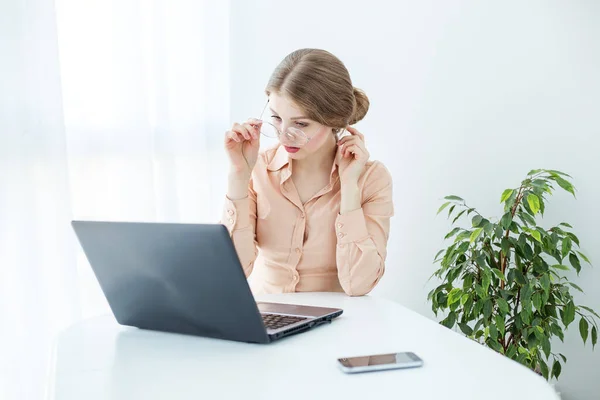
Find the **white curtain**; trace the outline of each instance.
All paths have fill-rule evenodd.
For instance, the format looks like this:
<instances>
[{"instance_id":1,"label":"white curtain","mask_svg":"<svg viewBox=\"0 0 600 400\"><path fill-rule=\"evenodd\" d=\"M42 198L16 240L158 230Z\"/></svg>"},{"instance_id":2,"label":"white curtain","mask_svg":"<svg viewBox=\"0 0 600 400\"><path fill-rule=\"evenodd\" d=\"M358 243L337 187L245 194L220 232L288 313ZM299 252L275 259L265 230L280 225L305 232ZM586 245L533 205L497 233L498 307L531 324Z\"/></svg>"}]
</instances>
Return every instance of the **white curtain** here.
<instances>
[{"instance_id":1,"label":"white curtain","mask_svg":"<svg viewBox=\"0 0 600 400\"><path fill-rule=\"evenodd\" d=\"M222 152L222 135L229 125L229 76L228 61L229 3L225 1L175 0L0 0L0 398L43 399L49 349L54 335L67 326L92 315L110 312L69 224L72 219L148 221L217 222L225 188L225 158Z\"/></svg>"}]
</instances>

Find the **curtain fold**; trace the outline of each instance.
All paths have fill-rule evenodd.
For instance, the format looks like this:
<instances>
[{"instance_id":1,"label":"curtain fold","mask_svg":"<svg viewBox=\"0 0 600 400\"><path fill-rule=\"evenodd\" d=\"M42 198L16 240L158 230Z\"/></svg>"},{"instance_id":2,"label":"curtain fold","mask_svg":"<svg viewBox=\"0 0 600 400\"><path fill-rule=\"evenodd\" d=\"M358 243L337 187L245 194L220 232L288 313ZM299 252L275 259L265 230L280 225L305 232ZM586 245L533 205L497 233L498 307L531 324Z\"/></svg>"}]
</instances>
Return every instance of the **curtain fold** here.
<instances>
[{"instance_id":1,"label":"curtain fold","mask_svg":"<svg viewBox=\"0 0 600 400\"><path fill-rule=\"evenodd\" d=\"M111 312L69 225L72 219L190 222L217 222L225 186L225 158L222 152L222 136L229 124L229 2L182 0L25 0L0 2L0 321L0 398L43 398L52 337L62 329L88 316Z\"/></svg>"}]
</instances>

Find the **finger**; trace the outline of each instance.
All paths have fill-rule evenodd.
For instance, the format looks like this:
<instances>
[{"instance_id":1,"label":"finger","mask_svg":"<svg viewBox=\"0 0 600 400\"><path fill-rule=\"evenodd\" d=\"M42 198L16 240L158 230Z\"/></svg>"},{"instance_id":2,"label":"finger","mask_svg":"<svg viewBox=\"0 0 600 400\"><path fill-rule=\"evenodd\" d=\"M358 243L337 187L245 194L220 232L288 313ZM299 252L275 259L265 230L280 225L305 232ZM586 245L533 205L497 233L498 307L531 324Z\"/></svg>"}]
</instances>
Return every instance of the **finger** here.
<instances>
[{"instance_id":1,"label":"finger","mask_svg":"<svg viewBox=\"0 0 600 400\"><path fill-rule=\"evenodd\" d=\"M361 159L364 155L364 150L357 145L349 145L345 150L348 158L353 156L356 159Z\"/></svg>"},{"instance_id":2,"label":"finger","mask_svg":"<svg viewBox=\"0 0 600 400\"><path fill-rule=\"evenodd\" d=\"M259 129L255 126L249 123L245 123L243 126L247 129L250 134L252 139L256 139L258 137L259 133Z\"/></svg>"},{"instance_id":3,"label":"finger","mask_svg":"<svg viewBox=\"0 0 600 400\"><path fill-rule=\"evenodd\" d=\"M241 142L245 139L237 132L233 131L228 131L226 134L226 135L230 141L231 140L237 142Z\"/></svg>"},{"instance_id":4,"label":"finger","mask_svg":"<svg viewBox=\"0 0 600 400\"><path fill-rule=\"evenodd\" d=\"M345 145L351 143L355 143L361 139L355 136L347 136L345 137L344 137L338 141L338 145Z\"/></svg>"},{"instance_id":5,"label":"finger","mask_svg":"<svg viewBox=\"0 0 600 400\"><path fill-rule=\"evenodd\" d=\"M259 127L262 125L263 121L259 119L250 117L252 118L248 118L247 123L255 127Z\"/></svg>"},{"instance_id":6,"label":"finger","mask_svg":"<svg viewBox=\"0 0 600 400\"><path fill-rule=\"evenodd\" d=\"M356 128L350 127L345 128L353 135L357 136L362 140L364 141L364 135L359 131Z\"/></svg>"},{"instance_id":7,"label":"finger","mask_svg":"<svg viewBox=\"0 0 600 400\"><path fill-rule=\"evenodd\" d=\"M247 128L244 126L237 123L235 123L232 129L234 131L240 134L241 134L244 139L249 140L251 139L251 135Z\"/></svg>"}]
</instances>

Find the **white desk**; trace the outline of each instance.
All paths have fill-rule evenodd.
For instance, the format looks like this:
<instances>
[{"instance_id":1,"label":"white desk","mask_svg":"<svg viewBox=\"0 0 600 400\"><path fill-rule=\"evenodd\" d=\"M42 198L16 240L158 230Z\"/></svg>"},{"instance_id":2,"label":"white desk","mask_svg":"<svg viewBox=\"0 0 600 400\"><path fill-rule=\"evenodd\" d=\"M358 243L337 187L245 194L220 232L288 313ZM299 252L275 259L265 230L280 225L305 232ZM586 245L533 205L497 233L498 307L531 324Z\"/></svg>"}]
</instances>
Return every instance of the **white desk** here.
<instances>
[{"instance_id":1,"label":"white desk","mask_svg":"<svg viewBox=\"0 0 600 400\"><path fill-rule=\"evenodd\" d=\"M111 316L92 319L72 327L57 338L49 377L48 398L58 400L129 399L245 399L392 399L555 400L559 398L544 379L522 366L393 302L370 297L351 298L341 294L312 294L263 295L259 300L339 307L346 311L331 324L266 345L249 344L142 330L119 326ZM337 367L336 358L340 357L412 350L425 360L423 368L350 375L343 374ZM499 391L499 382L511 382Z\"/></svg>"}]
</instances>

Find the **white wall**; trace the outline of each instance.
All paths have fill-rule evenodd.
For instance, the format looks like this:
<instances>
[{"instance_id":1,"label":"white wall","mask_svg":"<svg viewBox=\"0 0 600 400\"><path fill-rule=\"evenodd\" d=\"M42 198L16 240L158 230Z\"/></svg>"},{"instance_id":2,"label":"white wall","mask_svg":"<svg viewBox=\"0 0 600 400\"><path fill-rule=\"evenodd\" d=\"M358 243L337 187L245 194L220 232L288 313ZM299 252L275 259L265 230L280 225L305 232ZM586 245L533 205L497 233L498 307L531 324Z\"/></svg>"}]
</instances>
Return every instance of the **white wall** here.
<instances>
[{"instance_id":1,"label":"white wall","mask_svg":"<svg viewBox=\"0 0 600 400\"><path fill-rule=\"evenodd\" d=\"M592 1L515 1L495 2L467 1L319 1L285 2L270 0L232 0L231 114L237 120L259 113L264 104L263 89L272 70L287 53L304 46L329 49L346 63L356 86L365 90L371 100L371 111L359 127L365 134L371 155L387 164L394 176L396 213L393 222L386 276L373 293L390 298L432 318L425 299L430 286L426 282L434 268L431 262L448 227L444 219L434 217L443 195L460 194L488 215L500 215L499 196L504 188L516 186L531 168L561 169L573 175L578 190L578 200L557 194L547 208L547 224L563 219L573 223L586 251L597 263L597 269L586 268L577 281L588 293L577 300L600 310L600 241L596 232L600 217L595 208L600 204L600 61L600 2ZM574 325L561 349L569 358L559 384L565 399L596 400L600 389L600 349L592 354L590 345L584 348Z\"/></svg>"}]
</instances>

